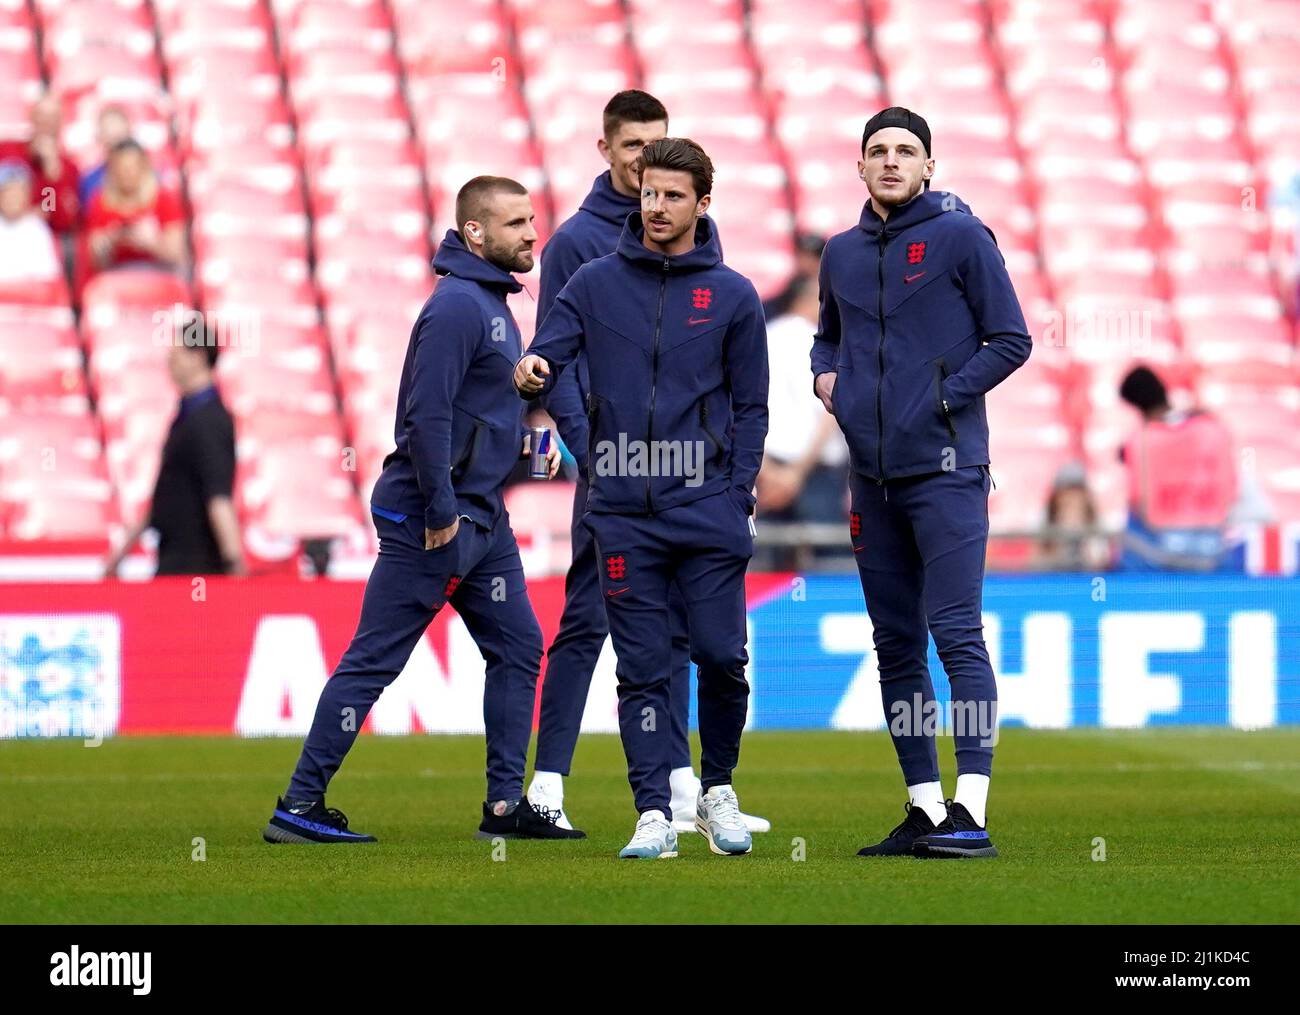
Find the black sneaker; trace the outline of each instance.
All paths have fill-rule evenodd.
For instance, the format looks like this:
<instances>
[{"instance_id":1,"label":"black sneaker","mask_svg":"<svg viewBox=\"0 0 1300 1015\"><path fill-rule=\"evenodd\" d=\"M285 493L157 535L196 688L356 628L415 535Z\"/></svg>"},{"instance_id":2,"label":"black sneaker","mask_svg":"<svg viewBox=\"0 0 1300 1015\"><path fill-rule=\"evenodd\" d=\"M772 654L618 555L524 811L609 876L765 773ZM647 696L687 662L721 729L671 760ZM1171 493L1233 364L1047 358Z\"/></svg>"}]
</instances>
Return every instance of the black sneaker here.
<instances>
[{"instance_id":1,"label":"black sneaker","mask_svg":"<svg viewBox=\"0 0 1300 1015\"><path fill-rule=\"evenodd\" d=\"M911 856L914 841L919 837L935 830L936 826L923 809L909 802L905 804L906 819L894 828L885 839L874 845L864 847L858 851L857 855L866 857L889 856Z\"/></svg>"},{"instance_id":2,"label":"black sneaker","mask_svg":"<svg viewBox=\"0 0 1300 1015\"><path fill-rule=\"evenodd\" d=\"M479 839L490 839L499 837L507 839L529 838L534 839L582 839L586 837L583 831L559 827L557 823L562 812L534 805L525 798L509 802L497 801L498 805L505 804L499 814L493 804L485 802L483 806L483 818L475 837Z\"/></svg>"},{"instance_id":3,"label":"black sneaker","mask_svg":"<svg viewBox=\"0 0 1300 1015\"><path fill-rule=\"evenodd\" d=\"M313 801L287 802L280 797L269 823L263 833L263 838L269 843L292 843L315 844L342 843L372 843L377 841L376 837L349 830L347 817L339 809L326 808L323 801Z\"/></svg>"},{"instance_id":4,"label":"black sneaker","mask_svg":"<svg viewBox=\"0 0 1300 1015\"><path fill-rule=\"evenodd\" d=\"M961 804L948 801L948 817L931 833L917 838L913 844L914 855L923 858L991 858L999 856L985 828L976 824L966 808Z\"/></svg>"}]
</instances>

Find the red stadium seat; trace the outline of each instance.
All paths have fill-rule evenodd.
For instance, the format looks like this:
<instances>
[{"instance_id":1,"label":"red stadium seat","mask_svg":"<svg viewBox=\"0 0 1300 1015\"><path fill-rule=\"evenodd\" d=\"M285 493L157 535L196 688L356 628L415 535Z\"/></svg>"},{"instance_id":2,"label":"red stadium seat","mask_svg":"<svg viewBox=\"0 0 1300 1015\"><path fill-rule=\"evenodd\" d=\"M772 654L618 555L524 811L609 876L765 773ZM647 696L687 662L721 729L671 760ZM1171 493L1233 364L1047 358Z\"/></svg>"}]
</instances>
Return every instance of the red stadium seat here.
<instances>
[{"instance_id":1,"label":"red stadium seat","mask_svg":"<svg viewBox=\"0 0 1300 1015\"><path fill-rule=\"evenodd\" d=\"M6 344L0 351L0 401L27 411L32 406L58 407L59 411L84 413L88 410L86 376L83 370L80 347L73 343L51 346L36 344Z\"/></svg>"},{"instance_id":2,"label":"red stadium seat","mask_svg":"<svg viewBox=\"0 0 1300 1015\"><path fill-rule=\"evenodd\" d=\"M37 487L34 483L0 490L0 509L7 517L5 531L9 539L23 542L103 539L118 516L111 499L111 488L106 479L75 484L61 489L46 489L39 499L32 497Z\"/></svg>"},{"instance_id":3,"label":"red stadium seat","mask_svg":"<svg viewBox=\"0 0 1300 1015\"><path fill-rule=\"evenodd\" d=\"M855 171L863 119L885 103L913 104L930 118L940 159L935 188L957 192L996 233L1037 343L1033 360L988 399L995 426L995 473L1015 495L994 494L994 524L1037 525L1051 475L1062 456L1083 456L1104 515L1122 519L1123 479L1112 454L1130 420L1114 403L1119 374L1139 357L1152 363L1188 398L1190 384L1254 435L1296 411L1295 332L1282 303L1293 298L1294 223L1269 193L1300 158L1300 40L1292 5L1262 2L1055 0L1051 3L861 0L204 0L0 1L0 132L20 136L45 68L64 97L64 142L83 164L99 160L94 118L107 100L126 104L135 131L192 205L193 286L209 313L259 323L259 356L222 356L222 385L240 417L242 450L311 444L333 449L285 466L288 484L246 459L245 521L307 536L358 525L359 503L391 445L393 400L412 320L431 290L430 248L452 224L455 190L480 171L516 176L532 189L541 237L573 211L603 166L592 145L604 99L622 87L643 86L668 102L674 130L704 142L719 169L713 209L729 260L767 294L782 285L794 265L793 228L829 233L852 226L867 195ZM162 345L153 344L154 313L196 297L181 278L117 272L90 280L81 319L85 371L64 285L0 292L0 409L37 415L40 427L66 409L82 420L89 389L110 444L87 457L87 481L111 476L116 492L65 490L81 521L39 492L21 516L0 461L0 519L28 534L103 527L147 501L159 437L176 406ZM357 474L340 475L336 453L345 435L333 400L336 381L358 453ZM536 272L510 303L527 339L535 325ZM1287 474L1281 450L1260 438L1265 465ZM1300 509L1300 495L1270 478L1286 511ZM324 356L323 307L333 361Z\"/></svg>"},{"instance_id":4,"label":"red stadium seat","mask_svg":"<svg viewBox=\"0 0 1300 1015\"><path fill-rule=\"evenodd\" d=\"M188 306L192 301L190 289L185 280L171 273L145 270L119 270L99 273L88 282L83 293L83 312L93 327L99 327L119 317L136 314L151 315L157 309L169 310L177 304Z\"/></svg>"},{"instance_id":5,"label":"red stadium seat","mask_svg":"<svg viewBox=\"0 0 1300 1015\"><path fill-rule=\"evenodd\" d=\"M1285 370L1293 369L1295 362L1295 348L1291 325L1279 316L1271 317L1224 313L1206 313L1193 316L1181 316L1180 323L1184 348L1191 361L1209 366L1247 362L1268 363Z\"/></svg>"},{"instance_id":6,"label":"red stadium seat","mask_svg":"<svg viewBox=\"0 0 1300 1015\"><path fill-rule=\"evenodd\" d=\"M44 282L0 283L0 304L57 307L67 307L70 302L69 289L64 279L60 277L53 280Z\"/></svg>"}]
</instances>

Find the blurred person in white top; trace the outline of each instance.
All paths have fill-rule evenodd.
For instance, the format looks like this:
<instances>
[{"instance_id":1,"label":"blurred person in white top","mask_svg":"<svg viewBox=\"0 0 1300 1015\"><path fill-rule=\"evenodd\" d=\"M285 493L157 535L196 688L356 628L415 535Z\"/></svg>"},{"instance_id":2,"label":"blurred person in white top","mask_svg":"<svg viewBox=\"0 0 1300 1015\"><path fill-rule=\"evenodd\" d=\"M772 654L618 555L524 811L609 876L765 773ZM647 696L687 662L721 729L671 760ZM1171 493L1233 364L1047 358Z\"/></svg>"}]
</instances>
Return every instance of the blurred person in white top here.
<instances>
[{"instance_id":1,"label":"blurred person in white top","mask_svg":"<svg viewBox=\"0 0 1300 1015\"><path fill-rule=\"evenodd\" d=\"M32 174L27 165L16 158L0 162L0 284L52 281L61 275L62 270L51 231L43 216L32 204Z\"/></svg>"},{"instance_id":2,"label":"blurred person in white top","mask_svg":"<svg viewBox=\"0 0 1300 1015\"><path fill-rule=\"evenodd\" d=\"M817 278L797 278L788 292L788 310L767 324L770 383L768 401L769 429L758 479L758 503L764 519L816 522L839 522L846 516L848 446L833 416L827 414L809 388L805 374L810 336L816 331L819 309Z\"/></svg>"}]
</instances>

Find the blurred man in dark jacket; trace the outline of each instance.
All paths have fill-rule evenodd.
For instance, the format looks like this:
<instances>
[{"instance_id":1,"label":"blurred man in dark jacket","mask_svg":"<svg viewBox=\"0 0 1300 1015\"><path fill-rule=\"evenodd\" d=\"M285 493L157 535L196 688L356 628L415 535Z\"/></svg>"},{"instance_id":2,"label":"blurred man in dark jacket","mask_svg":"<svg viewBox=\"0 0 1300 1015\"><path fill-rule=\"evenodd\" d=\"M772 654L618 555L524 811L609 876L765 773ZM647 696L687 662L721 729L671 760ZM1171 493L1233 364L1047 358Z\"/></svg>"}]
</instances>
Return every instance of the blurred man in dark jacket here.
<instances>
[{"instance_id":1,"label":"blurred man in dark jacket","mask_svg":"<svg viewBox=\"0 0 1300 1015\"><path fill-rule=\"evenodd\" d=\"M246 568L233 496L236 461L235 427L215 385L213 371L221 349L217 335L201 312L190 309L175 324L175 340L168 353L168 368L180 395L179 407L165 440L149 514L130 529L120 546L107 558L106 576L115 576L124 556L131 550L147 527L158 531L157 575L244 575Z\"/></svg>"}]
</instances>

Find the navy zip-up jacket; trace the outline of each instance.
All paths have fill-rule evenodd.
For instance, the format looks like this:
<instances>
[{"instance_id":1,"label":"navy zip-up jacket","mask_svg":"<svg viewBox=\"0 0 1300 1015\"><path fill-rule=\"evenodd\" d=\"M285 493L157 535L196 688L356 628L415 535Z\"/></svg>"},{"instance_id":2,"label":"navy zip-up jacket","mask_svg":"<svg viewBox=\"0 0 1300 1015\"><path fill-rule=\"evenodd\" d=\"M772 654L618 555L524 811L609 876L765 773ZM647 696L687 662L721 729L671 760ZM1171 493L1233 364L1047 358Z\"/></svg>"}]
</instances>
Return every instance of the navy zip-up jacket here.
<instances>
[{"instance_id":1,"label":"navy zip-up jacket","mask_svg":"<svg viewBox=\"0 0 1300 1015\"><path fill-rule=\"evenodd\" d=\"M613 187L609 170L596 178L590 191L575 214L565 221L548 240L542 252L537 315L537 322L543 323L556 298L572 276L583 264L616 251L627 216L641 207L638 198L624 196ZM590 385L586 356L579 355L572 366L542 401L542 405L554 420L561 437L584 474L587 470L588 425L586 403Z\"/></svg>"},{"instance_id":2,"label":"navy zip-up jacket","mask_svg":"<svg viewBox=\"0 0 1300 1015\"><path fill-rule=\"evenodd\" d=\"M697 221L694 249L671 258L645 248L640 212L629 215L616 252L582 265L559 294L528 351L544 357L551 369L541 396L552 389L581 354L587 357L591 387L589 396L588 509L596 513L651 514L734 488L750 511L767 428L768 373L765 323L759 298L750 280L723 264L713 225L707 218ZM641 442L647 453L668 441L689 442L703 451L702 476L646 475L636 462L632 442Z\"/></svg>"},{"instance_id":3,"label":"navy zip-up jacket","mask_svg":"<svg viewBox=\"0 0 1300 1015\"><path fill-rule=\"evenodd\" d=\"M512 275L468 250L457 230L448 230L432 264L441 278L423 307L412 329L399 387L395 427L396 450L385 458L383 471L372 492L371 505L393 512L422 515L426 529L446 528L460 515L490 529L503 511L501 493L504 482L521 457L524 409L513 388L513 369L522 352L521 335L505 298L523 287Z\"/></svg>"},{"instance_id":4,"label":"navy zip-up jacket","mask_svg":"<svg viewBox=\"0 0 1300 1015\"><path fill-rule=\"evenodd\" d=\"M831 238L824 251L820 271L820 319L810 355L813 375L837 373L831 403L850 448L854 470L879 481L989 463L987 416L983 396L1027 360L1032 342L993 233L955 195L925 190L882 222L867 200L858 225Z\"/></svg>"},{"instance_id":5,"label":"navy zip-up jacket","mask_svg":"<svg viewBox=\"0 0 1300 1015\"><path fill-rule=\"evenodd\" d=\"M628 214L640 210L639 198L626 196L614 189L609 170L597 177L578 211L561 225L546 243L541 255L541 269L536 321L542 323L559 293L579 267L587 262L616 252ZM591 387L585 355L579 356L541 403L553 419L565 444L574 456L581 471L586 474L588 438L587 399ZM714 223L714 231L721 257L721 243Z\"/></svg>"}]
</instances>

